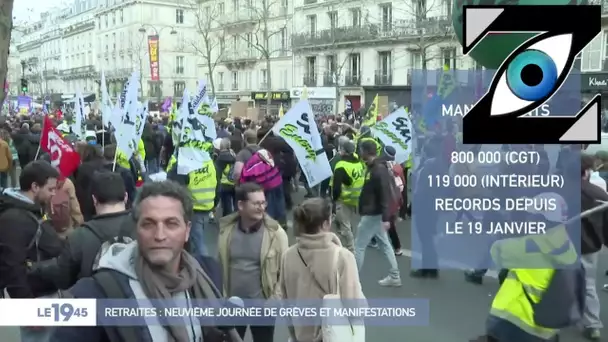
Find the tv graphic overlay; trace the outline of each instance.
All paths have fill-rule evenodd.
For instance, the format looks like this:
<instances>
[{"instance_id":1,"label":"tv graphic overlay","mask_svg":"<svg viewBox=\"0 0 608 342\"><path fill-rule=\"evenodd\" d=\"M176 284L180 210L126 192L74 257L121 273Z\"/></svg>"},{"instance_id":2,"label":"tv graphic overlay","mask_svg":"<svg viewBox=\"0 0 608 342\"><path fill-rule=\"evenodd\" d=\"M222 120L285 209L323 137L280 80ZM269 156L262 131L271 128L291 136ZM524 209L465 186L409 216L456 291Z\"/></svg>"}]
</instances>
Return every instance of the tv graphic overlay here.
<instances>
[{"instance_id":1,"label":"tv graphic overlay","mask_svg":"<svg viewBox=\"0 0 608 342\"><path fill-rule=\"evenodd\" d=\"M521 117L526 113L538 108L552 98L560 89L572 70L575 58L601 31L601 6L591 5L569 6L510 6L464 6L463 19L463 52L467 54L490 33L497 34L508 34L534 32L538 34L515 49L497 70L488 90L463 119L463 142L467 144L500 144L504 143L527 144L600 143L600 121L601 99L599 93L576 114L572 113L567 117Z\"/></svg>"},{"instance_id":2,"label":"tv graphic overlay","mask_svg":"<svg viewBox=\"0 0 608 342\"><path fill-rule=\"evenodd\" d=\"M580 149L573 145L539 144L465 144L461 142L463 120L474 106L475 101L486 92L494 75L492 70L474 71L415 70L412 74L412 118L414 130L412 185L412 228L411 233L412 269L435 269L567 268L579 265L576 255L568 252L580 249L580 219L564 225L565 221L580 213ZM574 112L581 107L580 77L569 77L557 94L538 108L524 114L528 118L561 118L564 110ZM432 81L450 78L456 86L449 92L442 92L440 83ZM511 135L517 135L518 131L507 131Z\"/></svg>"}]
</instances>

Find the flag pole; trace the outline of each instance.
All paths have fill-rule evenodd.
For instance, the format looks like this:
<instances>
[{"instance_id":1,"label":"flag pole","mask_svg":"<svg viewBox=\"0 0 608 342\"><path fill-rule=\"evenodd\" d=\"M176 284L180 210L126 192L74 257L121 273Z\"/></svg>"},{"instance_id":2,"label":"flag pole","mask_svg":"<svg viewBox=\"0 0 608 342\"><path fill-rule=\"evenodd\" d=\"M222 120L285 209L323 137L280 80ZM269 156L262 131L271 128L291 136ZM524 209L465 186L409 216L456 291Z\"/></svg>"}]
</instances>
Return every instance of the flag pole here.
<instances>
[{"instance_id":1,"label":"flag pole","mask_svg":"<svg viewBox=\"0 0 608 342\"><path fill-rule=\"evenodd\" d=\"M272 131L272 127L262 138L258 143L258 146L265 140Z\"/></svg>"}]
</instances>

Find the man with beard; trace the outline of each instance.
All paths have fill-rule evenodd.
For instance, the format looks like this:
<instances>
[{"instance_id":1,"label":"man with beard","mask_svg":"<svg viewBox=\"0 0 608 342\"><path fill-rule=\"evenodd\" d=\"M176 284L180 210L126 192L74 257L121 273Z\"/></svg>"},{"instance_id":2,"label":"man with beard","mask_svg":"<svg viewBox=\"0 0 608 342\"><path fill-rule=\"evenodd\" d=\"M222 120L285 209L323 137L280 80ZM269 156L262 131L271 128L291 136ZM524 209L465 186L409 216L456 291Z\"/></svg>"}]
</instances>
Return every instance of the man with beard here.
<instances>
[{"instance_id":1,"label":"man with beard","mask_svg":"<svg viewBox=\"0 0 608 342\"><path fill-rule=\"evenodd\" d=\"M43 209L55 193L59 173L55 168L45 161L34 161L23 168L19 180L21 189L5 189L0 196L0 251L0 289L6 289L11 298L34 298L41 295L47 294L48 290L43 282L28 276L28 266L34 261L49 259L58 255L61 251L62 243L53 228L45 222L43 224Z\"/></svg>"}]
</instances>

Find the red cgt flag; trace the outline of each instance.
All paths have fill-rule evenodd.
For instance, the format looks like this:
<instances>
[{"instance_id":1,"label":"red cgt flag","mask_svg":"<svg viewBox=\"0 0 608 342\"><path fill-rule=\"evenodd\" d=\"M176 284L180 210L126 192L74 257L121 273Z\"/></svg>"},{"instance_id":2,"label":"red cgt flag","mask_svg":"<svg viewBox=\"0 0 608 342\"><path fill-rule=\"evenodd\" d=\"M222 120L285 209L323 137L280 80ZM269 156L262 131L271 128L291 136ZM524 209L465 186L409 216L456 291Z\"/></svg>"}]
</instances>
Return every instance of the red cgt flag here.
<instances>
[{"instance_id":1,"label":"red cgt flag","mask_svg":"<svg viewBox=\"0 0 608 342\"><path fill-rule=\"evenodd\" d=\"M40 143L41 149L49 154L51 158L51 164L59 170L62 176L67 177L71 175L76 170L80 164L80 156L73 148L68 141L64 139L59 131L54 126L48 116L45 116L43 129L42 131Z\"/></svg>"}]
</instances>

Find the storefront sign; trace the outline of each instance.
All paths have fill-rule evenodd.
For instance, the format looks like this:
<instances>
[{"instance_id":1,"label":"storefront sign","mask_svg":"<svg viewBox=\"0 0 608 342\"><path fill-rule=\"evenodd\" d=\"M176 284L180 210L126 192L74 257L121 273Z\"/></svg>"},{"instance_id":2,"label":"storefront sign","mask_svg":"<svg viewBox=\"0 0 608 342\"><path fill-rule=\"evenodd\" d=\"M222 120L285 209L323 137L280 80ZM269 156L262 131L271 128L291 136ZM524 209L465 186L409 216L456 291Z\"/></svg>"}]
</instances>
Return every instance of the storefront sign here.
<instances>
[{"instance_id":1,"label":"storefront sign","mask_svg":"<svg viewBox=\"0 0 608 342\"><path fill-rule=\"evenodd\" d=\"M308 99L335 99L337 94L336 93L336 87L311 87L305 89L308 93ZM303 92L305 88L303 87L298 87L296 88L292 88L290 92L291 94L291 98L301 98Z\"/></svg>"},{"instance_id":2,"label":"storefront sign","mask_svg":"<svg viewBox=\"0 0 608 342\"><path fill-rule=\"evenodd\" d=\"M582 73L581 76L581 90L585 91L608 91L608 73Z\"/></svg>"},{"instance_id":3,"label":"storefront sign","mask_svg":"<svg viewBox=\"0 0 608 342\"><path fill-rule=\"evenodd\" d=\"M284 101L290 100L290 96L289 92L272 92L270 93L271 97L271 100ZM252 92L251 97L254 100L267 100L268 96L268 92Z\"/></svg>"}]
</instances>

